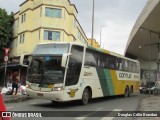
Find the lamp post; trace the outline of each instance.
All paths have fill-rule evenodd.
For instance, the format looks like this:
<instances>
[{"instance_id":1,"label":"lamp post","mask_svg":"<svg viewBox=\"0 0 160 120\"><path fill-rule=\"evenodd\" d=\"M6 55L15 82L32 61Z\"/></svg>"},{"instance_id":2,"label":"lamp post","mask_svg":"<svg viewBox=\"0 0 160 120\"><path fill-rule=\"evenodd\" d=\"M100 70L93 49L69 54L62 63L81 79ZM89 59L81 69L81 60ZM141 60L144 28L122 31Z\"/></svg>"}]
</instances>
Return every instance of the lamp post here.
<instances>
[{"instance_id":1,"label":"lamp post","mask_svg":"<svg viewBox=\"0 0 160 120\"><path fill-rule=\"evenodd\" d=\"M92 38L91 42L91 46L93 46L93 42L94 34L94 0L93 0L93 4L92 13L92 31L91 40Z\"/></svg>"},{"instance_id":2,"label":"lamp post","mask_svg":"<svg viewBox=\"0 0 160 120\"><path fill-rule=\"evenodd\" d=\"M101 42L102 42L101 38L102 32L102 28L107 27L104 25L102 26L100 26L100 48L101 46Z\"/></svg>"}]
</instances>

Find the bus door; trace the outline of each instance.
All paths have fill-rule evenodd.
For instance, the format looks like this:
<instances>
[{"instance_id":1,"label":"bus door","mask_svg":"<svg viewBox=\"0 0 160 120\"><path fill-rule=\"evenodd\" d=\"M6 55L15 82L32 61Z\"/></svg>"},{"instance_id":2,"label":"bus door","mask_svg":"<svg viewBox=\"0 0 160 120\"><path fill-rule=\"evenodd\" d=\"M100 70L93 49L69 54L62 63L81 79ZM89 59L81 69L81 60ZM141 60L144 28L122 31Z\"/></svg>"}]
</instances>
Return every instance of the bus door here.
<instances>
[{"instance_id":1,"label":"bus door","mask_svg":"<svg viewBox=\"0 0 160 120\"><path fill-rule=\"evenodd\" d=\"M84 48L81 46L73 45L71 49L71 54L69 58L69 62L68 65L66 77L65 84L64 96L66 100L73 100L80 99L81 97L82 92L81 94L80 78L79 80L81 73L82 64L83 58L83 54Z\"/></svg>"}]
</instances>

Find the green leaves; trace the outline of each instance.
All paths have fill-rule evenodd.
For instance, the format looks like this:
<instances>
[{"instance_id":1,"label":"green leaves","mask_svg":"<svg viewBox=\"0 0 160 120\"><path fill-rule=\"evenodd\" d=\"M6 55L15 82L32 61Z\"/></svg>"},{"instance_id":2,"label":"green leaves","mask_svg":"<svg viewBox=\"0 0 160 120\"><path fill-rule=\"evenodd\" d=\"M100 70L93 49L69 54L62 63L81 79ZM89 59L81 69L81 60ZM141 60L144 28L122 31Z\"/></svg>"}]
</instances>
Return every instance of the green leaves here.
<instances>
[{"instance_id":1,"label":"green leaves","mask_svg":"<svg viewBox=\"0 0 160 120\"><path fill-rule=\"evenodd\" d=\"M0 7L0 48L7 47L9 47L10 41L12 40L13 36L12 26L14 21L14 16L13 11L9 16L7 13L5 10L6 9L1 9Z\"/></svg>"}]
</instances>

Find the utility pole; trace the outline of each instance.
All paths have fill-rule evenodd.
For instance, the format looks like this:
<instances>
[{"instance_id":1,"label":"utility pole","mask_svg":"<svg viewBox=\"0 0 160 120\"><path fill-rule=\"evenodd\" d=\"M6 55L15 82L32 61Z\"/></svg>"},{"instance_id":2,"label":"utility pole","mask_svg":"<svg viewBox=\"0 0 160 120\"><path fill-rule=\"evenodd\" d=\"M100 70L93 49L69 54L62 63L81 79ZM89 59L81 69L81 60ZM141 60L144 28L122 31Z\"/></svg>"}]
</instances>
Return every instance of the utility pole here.
<instances>
[{"instance_id":1,"label":"utility pole","mask_svg":"<svg viewBox=\"0 0 160 120\"><path fill-rule=\"evenodd\" d=\"M92 13L92 31L91 42L91 46L93 46L93 42L94 34L94 0L93 0L93 4Z\"/></svg>"}]
</instances>

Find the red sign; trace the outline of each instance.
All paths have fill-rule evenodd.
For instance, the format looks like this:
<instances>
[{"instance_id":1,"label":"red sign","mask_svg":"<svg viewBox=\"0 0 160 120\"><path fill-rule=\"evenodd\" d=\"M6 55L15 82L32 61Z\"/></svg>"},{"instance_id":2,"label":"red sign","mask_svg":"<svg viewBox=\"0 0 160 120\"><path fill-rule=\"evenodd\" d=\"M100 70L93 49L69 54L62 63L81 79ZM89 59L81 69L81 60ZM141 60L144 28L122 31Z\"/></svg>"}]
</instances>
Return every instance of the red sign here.
<instances>
[{"instance_id":1,"label":"red sign","mask_svg":"<svg viewBox=\"0 0 160 120\"><path fill-rule=\"evenodd\" d=\"M4 48L5 52L5 56L8 56L8 51L9 53L10 48Z\"/></svg>"},{"instance_id":2,"label":"red sign","mask_svg":"<svg viewBox=\"0 0 160 120\"><path fill-rule=\"evenodd\" d=\"M5 56L4 59L5 62L9 61L8 60L8 56Z\"/></svg>"}]
</instances>

